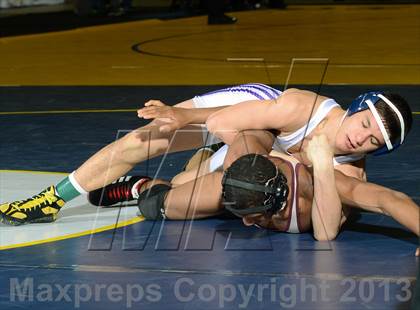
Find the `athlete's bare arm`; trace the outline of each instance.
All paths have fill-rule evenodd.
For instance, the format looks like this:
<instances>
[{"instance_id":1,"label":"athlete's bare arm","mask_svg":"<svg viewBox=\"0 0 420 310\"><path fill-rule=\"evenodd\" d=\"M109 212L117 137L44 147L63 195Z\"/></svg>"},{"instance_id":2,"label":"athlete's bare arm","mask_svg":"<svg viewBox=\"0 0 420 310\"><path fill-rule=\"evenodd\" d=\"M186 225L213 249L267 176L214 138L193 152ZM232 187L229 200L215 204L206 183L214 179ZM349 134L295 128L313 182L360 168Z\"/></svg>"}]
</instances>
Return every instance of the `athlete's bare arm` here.
<instances>
[{"instance_id":1,"label":"athlete's bare arm","mask_svg":"<svg viewBox=\"0 0 420 310\"><path fill-rule=\"evenodd\" d=\"M182 128L189 124L205 124L209 116L226 107L227 106L222 106L211 108L186 108L169 106L158 100L150 100L144 104L146 106L138 110L138 117L146 119L161 119L167 122L159 128L161 132L167 132Z\"/></svg>"},{"instance_id":2,"label":"athlete's bare arm","mask_svg":"<svg viewBox=\"0 0 420 310\"><path fill-rule=\"evenodd\" d=\"M367 177L365 169L365 158L360 160L352 163L342 164L335 166L334 168L339 171L348 176L358 179L362 181L366 181Z\"/></svg>"},{"instance_id":3,"label":"athlete's bare arm","mask_svg":"<svg viewBox=\"0 0 420 310\"><path fill-rule=\"evenodd\" d=\"M313 188L313 197L312 202L311 217L314 234L315 239L322 241L335 239L340 229L342 222L342 206L340 198L337 192L335 181L333 161L333 149L329 146L326 135L320 135L312 138L309 142L306 151L308 157L311 161L313 165L313 177L314 181Z\"/></svg>"},{"instance_id":4,"label":"athlete's bare arm","mask_svg":"<svg viewBox=\"0 0 420 310\"><path fill-rule=\"evenodd\" d=\"M290 130L296 129L304 125L313 109L315 109L314 103L325 100L326 98L309 91L300 90L291 88L287 90L275 102L279 104L273 105L273 101L249 101L237 104L234 106L223 106L212 108L189 108L168 106L157 100L151 100L146 103L144 108L138 109L138 117L146 119L156 119L163 122L159 124L159 131L163 133L171 132L184 127L189 124L204 124L209 117L208 125L215 131L222 127L232 128L230 125L224 126L222 122L235 122L239 120L243 122L251 117L251 127L254 128L255 121L255 116L257 112L268 119L272 124L270 129L279 128L281 119L276 116L271 115L272 112L284 116L288 113L295 117L302 114L304 109L308 115L304 118L303 123ZM363 164L356 163L355 165L351 164L344 164L336 166L335 168L350 176L365 180L366 177ZM231 131L219 131L218 135L224 140L232 142L238 130L227 129ZM247 110L251 110L250 113L245 113L246 119L242 115L243 106ZM268 124L262 123L257 127L270 127ZM194 106L192 100L188 100L190 106ZM291 117L286 119L293 122ZM278 110L281 105L282 107L281 111ZM225 112L231 110L231 114ZM297 108L292 108L295 104ZM238 111L238 107L242 108ZM244 122L241 126L245 126ZM303 100L305 103L301 104Z\"/></svg>"},{"instance_id":5,"label":"athlete's bare arm","mask_svg":"<svg viewBox=\"0 0 420 310\"><path fill-rule=\"evenodd\" d=\"M418 205L409 197L405 194L382 186L367 182L364 182L351 177L349 177L338 171L335 171L335 175L337 188L339 194L342 202L347 205L374 212L388 215L392 217L398 222L407 228L418 236L420 233L420 210Z\"/></svg>"},{"instance_id":6,"label":"athlete's bare arm","mask_svg":"<svg viewBox=\"0 0 420 310\"><path fill-rule=\"evenodd\" d=\"M247 129L275 129L284 132L293 131L303 126L308 120L312 110L322 97L313 92L291 89L284 92L275 100L255 100L242 102L225 108L209 116L206 123L208 130L226 143L230 145L238 132Z\"/></svg>"}]
</instances>

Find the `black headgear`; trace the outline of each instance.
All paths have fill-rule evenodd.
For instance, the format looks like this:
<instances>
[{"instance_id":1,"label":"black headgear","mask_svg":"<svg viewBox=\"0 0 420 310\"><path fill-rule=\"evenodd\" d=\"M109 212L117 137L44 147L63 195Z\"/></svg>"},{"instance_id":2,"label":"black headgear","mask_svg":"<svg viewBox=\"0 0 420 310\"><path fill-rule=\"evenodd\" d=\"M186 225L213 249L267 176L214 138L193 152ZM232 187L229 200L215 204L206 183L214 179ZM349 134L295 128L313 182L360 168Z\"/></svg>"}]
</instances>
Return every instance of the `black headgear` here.
<instances>
[{"instance_id":1,"label":"black headgear","mask_svg":"<svg viewBox=\"0 0 420 310\"><path fill-rule=\"evenodd\" d=\"M287 204L287 199L289 191L286 178L283 173L274 167L276 172L274 176L267 180L264 184L252 183L245 181L238 180L237 178L232 178L232 174L228 173L229 169L226 170L222 180L224 205L226 209L239 217L242 217L246 215L257 213L266 213L273 214L285 208ZM226 201L226 196L225 194L227 185L247 190L265 193L266 198L261 205L245 208L236 208L239 206L234 202ZM255 154L248 154L247 156L260 157L270 162L274 166L274 164L265 157Z\"/></svg>"}]
</instances>

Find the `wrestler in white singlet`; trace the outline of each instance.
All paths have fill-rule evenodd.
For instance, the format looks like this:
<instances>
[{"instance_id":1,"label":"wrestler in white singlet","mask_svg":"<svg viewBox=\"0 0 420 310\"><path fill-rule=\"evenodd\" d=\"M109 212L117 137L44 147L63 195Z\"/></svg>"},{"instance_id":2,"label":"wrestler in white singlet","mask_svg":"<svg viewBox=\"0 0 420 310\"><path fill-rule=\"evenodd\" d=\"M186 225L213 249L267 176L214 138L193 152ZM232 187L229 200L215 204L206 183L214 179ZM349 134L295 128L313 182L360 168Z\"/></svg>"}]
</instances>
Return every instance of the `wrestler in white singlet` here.
<instances>
[{"instance_id":1,"label":"wrestler in white singlet","mask_svg":"<svg viewBox=\"0 0 420 310\"><path fill-rule=\"evenodd\" d=\"M208 93L203 95L194 97L193 101L196 108L207 108L225 105L233 105L244 101L255 100L274 100L281 96L282 92L266 85L253 83L254 84L246 84L227 88ZM333 99L325 99L320 105L307 124L294 132L286 136L277 136L272 149L291 155L288 151L291 147L301 142L307 136L321 123L331 110L340 105ZM210 172L214 171L221 167L227 152L227 146L223 146L217 153L213 155L210 164ZM358 161L365 155L355 154L354 155L334 156L334 165ZM221 142L221 140L205 131L204 136L207 145Z\"/></svg>"}]
</instances>

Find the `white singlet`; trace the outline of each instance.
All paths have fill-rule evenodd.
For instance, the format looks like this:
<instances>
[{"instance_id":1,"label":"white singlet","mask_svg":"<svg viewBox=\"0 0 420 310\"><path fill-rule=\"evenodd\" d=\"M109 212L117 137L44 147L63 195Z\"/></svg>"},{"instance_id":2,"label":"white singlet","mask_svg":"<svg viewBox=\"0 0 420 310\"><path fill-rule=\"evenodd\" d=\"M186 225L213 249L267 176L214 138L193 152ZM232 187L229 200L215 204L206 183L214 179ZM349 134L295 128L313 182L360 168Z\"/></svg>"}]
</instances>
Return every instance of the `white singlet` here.
<instances>
[{"instance_id":1,"label":"white singlet","mask_svg":"<svg viewBox=\"0 0 420 310\"><path fill-rule=\"evenodd\" d=\"M203 95L194 97L193 101L196 108L207 108L228 105L233 105L244 101L255 100L274 100L280 96L282 92L264 84L253 83L236 86L214 91ZM299 143L316 128L319 124L328 114L331 110L340 105L333 99L328 99L322 102L307 124L294 132L286 136L277 136L273 146L275 150L290 154L288 151L289 148ZM223 165L223 161L228 148L222 148L212 157L210 165L212 172ZM354 154L355 155L334 156L334 165L342 164L357 161L364 157L364 155ZM210 134L206 130L203 134L203 138L207 145L221 142L221 140Z\"/></svg>"}]
</instances>

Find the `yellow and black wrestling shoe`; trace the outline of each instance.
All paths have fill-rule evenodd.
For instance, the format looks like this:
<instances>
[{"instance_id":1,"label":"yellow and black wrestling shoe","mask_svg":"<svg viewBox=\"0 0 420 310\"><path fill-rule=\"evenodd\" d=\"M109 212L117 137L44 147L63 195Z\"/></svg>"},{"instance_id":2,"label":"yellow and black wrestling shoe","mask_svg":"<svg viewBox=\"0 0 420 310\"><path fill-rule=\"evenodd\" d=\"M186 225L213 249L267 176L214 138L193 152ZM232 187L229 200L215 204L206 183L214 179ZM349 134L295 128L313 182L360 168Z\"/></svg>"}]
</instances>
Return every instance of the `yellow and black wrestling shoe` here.
<instances>
[{"instance_id":1,"label":"yellow and black wrestling shoe","mask_svg":"<svg viewBox=\"0 0 420 310\"><path fill-rule=\"evenodd\" d=\"M65 201L56 195L55 188L54 186L50 186L45 190L38 194L28 199L2 204L0 206L0 221L6 224L16 226L31 223L46 223L55 221L59 210L65 205Z\"/></svg>"}]
</instances>

